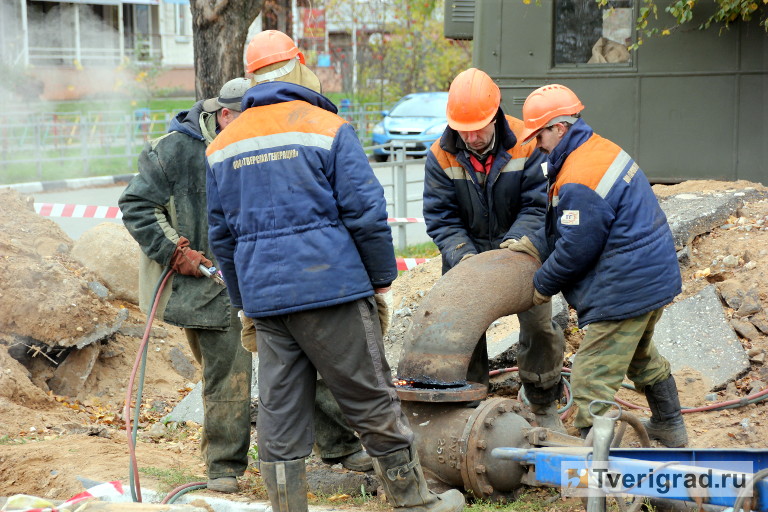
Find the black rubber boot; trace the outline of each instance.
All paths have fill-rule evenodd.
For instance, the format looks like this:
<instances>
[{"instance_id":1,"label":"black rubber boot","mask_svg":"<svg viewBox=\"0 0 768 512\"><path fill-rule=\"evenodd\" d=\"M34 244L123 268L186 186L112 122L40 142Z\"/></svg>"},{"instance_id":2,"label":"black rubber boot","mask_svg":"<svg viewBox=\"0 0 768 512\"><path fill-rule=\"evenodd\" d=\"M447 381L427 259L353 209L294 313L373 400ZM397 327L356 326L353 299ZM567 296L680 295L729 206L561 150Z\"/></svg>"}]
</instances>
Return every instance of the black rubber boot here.
<instances>
[{"instance_id":1,"label":"black rubber boot","mask_svg":"<svg viewBox=\"0 0 768 512\"><path fill-rule=\"evenodd\" d=\"M440 494L429 491L418 456L412 446L410 449L403 449L387 455L373 458L374 469L384 489L387 499L397 512L459 512L464 508L465 502L464 497L460 491L452 489Z\"/></svg>"},{"instance_id":2,"label":"black rubber boot","mask_svg":"<svg viewBox=\"0 0 768 512\"><path fill-rule=\"evenodd\" d=\"M651 386L646 386L644 390L652 415L649 420L643 419L642 422L650 438L658 440L667 447L673 448L685 446L688 442L688 437L683 418L676 385L674 378L671 374L668 378Z\"/></svg>"},{"instance_id":3,"label":"black rubber boot","mask_svg":"<svg viewBox=\"0 0 768 512\"><path fill-rule=\"evenodd\" d=\"M308 502L307 498L308 488L304 458L290 461L268 462L260 461L259 470L265 484L271 504L272 512L308 512Z\"/></svg>"},{"instance_id":4,"label":"black rubber boot","mask_svg":"<svg viewBox=\"0 0 768 512\"><path fill-rule=\"evenodd\" d=\"M523 383L523 388L531 410L534 414L537 426L541 427L564 434L568 434L557 411L558 407L557 402L562 395L564 385L561 379L557 384L549 388L541 388L532 383L526 382Z\"/></svg>"},{"instance_id":5,"label":"black rubber boot","mask_svg":"<svg viewBox=\"0 0 768 512\"><path fill-rule=\"evenodd\" d=\"M537 426L563 434L568 434L561 420L557 405L554 401L549 404L545 405L531 403L530 406L535 418Z\"/></svg>"}]
</instances>

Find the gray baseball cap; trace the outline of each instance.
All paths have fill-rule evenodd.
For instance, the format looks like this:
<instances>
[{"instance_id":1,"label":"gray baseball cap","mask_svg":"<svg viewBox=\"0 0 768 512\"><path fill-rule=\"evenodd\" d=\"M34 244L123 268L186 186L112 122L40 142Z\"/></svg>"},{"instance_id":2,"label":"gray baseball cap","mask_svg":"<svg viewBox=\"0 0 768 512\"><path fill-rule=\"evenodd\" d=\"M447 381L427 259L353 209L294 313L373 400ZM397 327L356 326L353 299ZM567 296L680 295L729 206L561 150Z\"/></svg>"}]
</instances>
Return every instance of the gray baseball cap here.
<instances>
[{"instance_id":1,"label":"gray baseball cap","mask_svg":"<svg viewBox=\"0 0 768 512\"><path fill-rule=\"evenodd\" d=\"M251 86L251 80L244 78L236 78L227 82L223 85L217 98L212 98L208 99L203 102L203 110L207 112L215 112L222 108L227 108L239 112L241 111L241 105L244 94Z\"/></svg>"}]
</instances>

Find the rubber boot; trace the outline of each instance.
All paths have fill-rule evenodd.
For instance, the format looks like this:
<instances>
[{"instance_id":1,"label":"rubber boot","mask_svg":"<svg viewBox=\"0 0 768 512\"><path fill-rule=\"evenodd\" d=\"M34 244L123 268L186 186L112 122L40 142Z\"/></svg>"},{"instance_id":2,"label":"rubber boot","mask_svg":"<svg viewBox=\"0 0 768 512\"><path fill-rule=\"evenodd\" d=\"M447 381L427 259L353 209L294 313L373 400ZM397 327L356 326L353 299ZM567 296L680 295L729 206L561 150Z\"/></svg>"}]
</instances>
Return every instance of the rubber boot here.
<instances>
[{"instance_id":1,"label":"rubber boot","mask_svg":"<svg viewBox=\"0 0 768 512\"><path fill-rule=\"evenodd\" d=\"M641 420L650 438L658 440L668 448L684 447L688 442L688 436L683 419L676 384L674 378L671 374L668 378L651 386L646 386L644 390L652 415L649 420L645 419Z\"/></svg>"},{"instance_id":2,"label":"rubber boot","mask_svg":"<svg viewBox=\"0 0 768 512\"><path fill-rule=\"evenodd\" d=\"M259 466L260 473L264 481L271 504L272 512L308 512L308 506L307 496L308 490L304 458L290 461L270 462L260 461Z\"/></svg>"},{"instance_id":3,"label":"rubber boot","mask_svg":"<svg viewBox=\"0 0 768 512\"><path fill-rule=\"evenodd\" d=\"M395 511L422 512L459 512L464 508L465 502L463 494L454 488L439 495L429 490L417 455L414 448L410 447L384 456L373 458L374 469L382 485L388 501L393 505Z\"/></svg>"},{"instance_id":4,"label":"rubber boot","mask_svg":"<svg viewBox=\"0 0 768 512\"><path fill-rule=\"evenodd\" d=\"M553 402L545 405L531 403L530 406L531 410L534 414L537 426L551 430L563 434L568 434L557 411L557 404Z\"/></svg>"}]
</instances>

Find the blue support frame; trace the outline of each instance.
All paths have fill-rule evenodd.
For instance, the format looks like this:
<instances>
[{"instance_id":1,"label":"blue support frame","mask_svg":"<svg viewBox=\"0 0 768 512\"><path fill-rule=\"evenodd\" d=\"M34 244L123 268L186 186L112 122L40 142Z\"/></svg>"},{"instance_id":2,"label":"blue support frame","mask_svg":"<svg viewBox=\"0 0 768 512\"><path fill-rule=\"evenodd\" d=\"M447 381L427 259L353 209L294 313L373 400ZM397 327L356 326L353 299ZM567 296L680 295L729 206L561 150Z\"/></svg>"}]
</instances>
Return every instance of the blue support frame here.
<instances>
[{"instance_id":1,"label":"blue support frame","mask_svg":"<svg viewBox=\"0 0 768 512\"><path fill-rule=\"evenodd\" d=\"M757 471L768 468L768 450L685 449L628 449L611 449L607 469L612 475L652 475L640 483L634 482L635 488L626 488L626 494L684 501L694 501L685 484L696 475L698 483L709 477L708 493L703 499L704 503L732 508L741 490ZM592 449L588 447L562 448L496 448L491 452L494 457L516 461L524 465L534 465L536 481L542 485L567 486L574 483L575 474L567 472L564 468L587 468L591 463ZM764 479L755 484L757 499L751 508L761 511L768 511L768 480ZM597 473L601 478L608 473L596 464ZM667 483L672 485L649 485L652 477L657 482ZM735 480L727 476L735 473L743 475ZM632 487L631 477L623 487ZM721 486L719 482L729 482L737 484ZM751 473L744 475L747 467Z\"/></svg>"}]
</instances>

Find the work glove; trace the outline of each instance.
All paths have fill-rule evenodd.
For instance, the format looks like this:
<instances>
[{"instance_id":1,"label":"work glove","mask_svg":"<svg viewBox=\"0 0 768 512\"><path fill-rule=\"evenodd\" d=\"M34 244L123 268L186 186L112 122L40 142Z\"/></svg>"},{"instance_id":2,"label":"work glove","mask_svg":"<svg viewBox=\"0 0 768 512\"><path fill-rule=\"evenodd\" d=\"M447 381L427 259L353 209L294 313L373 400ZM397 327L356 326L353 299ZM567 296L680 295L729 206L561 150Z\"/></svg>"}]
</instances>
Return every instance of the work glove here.
<instances>
[{"instance_id":1,"label":"work glove","mask_svg":"<svg viewBox=\"0 0 768 512\"><path fill-rule=\"evenodd\" d=\"M250 352L257 353L256 330L255 325L252 319L246 316L242 310L237 312L241 323L241 343L244 348Z\"/></svg>"},{"instance_id":2,"label":"work glove","mask_svg":"<svg viewBox=\"0 0 768 512\"><path fill-rule=\"evenodd\" d=\"M542 262L538 251L534 245L527 236L523 236L520 240L510 239L504 241L500 244L500 248L505 248L517 252L521 252L529 255L535 258L537 261Z\"/></svg>"},{"instance_id":3,"label":"work glove","mask_svg":"<svg viewBox=\"0 0 768 512\"><path fill-rule=\"evenodd\" d=\"M534 285L533 300L533 305L536 306L546 303L551 301L551 296L547 296L539 292Z\"/></svg>"},{"instance_id":4,"label":"work glove","mask_svg":"<svg viewBox=\"0 0 768 512\"><path fill-rule=\"evenodd\" d=\"M465 254L460 260L459 263L461 263L472 257L476 255L475 253L467 253L469 254Z\"/></svg>"},{"instance_id":5,"label":"work glove","mask_svg":"<svg viewBox=\"0 0 768 512\"><path fill-rule=\"evenodd\" d=\"M203 277L198 265L202 264L209 268L213 266L212 261L204 257L204 253L193 250L189 247L190 243L188 239L184 237L180 237L176 249L171 258L170 265L171 269L179 274L197 277Z\"/></svg>"},{"instance_id":6,"label":"work glove","mask_svg":"<svg viewBox=\"0 0 768 512\"><path fill-rule=\"evenodd\" d=\"M378 313L382 334L382 335L386 335L391 325L391 318L393 310L393 300L394 302L393 293L391 287L384 288L375 290L374 298L377 306Z\"/></svg>"}]
</instances>

